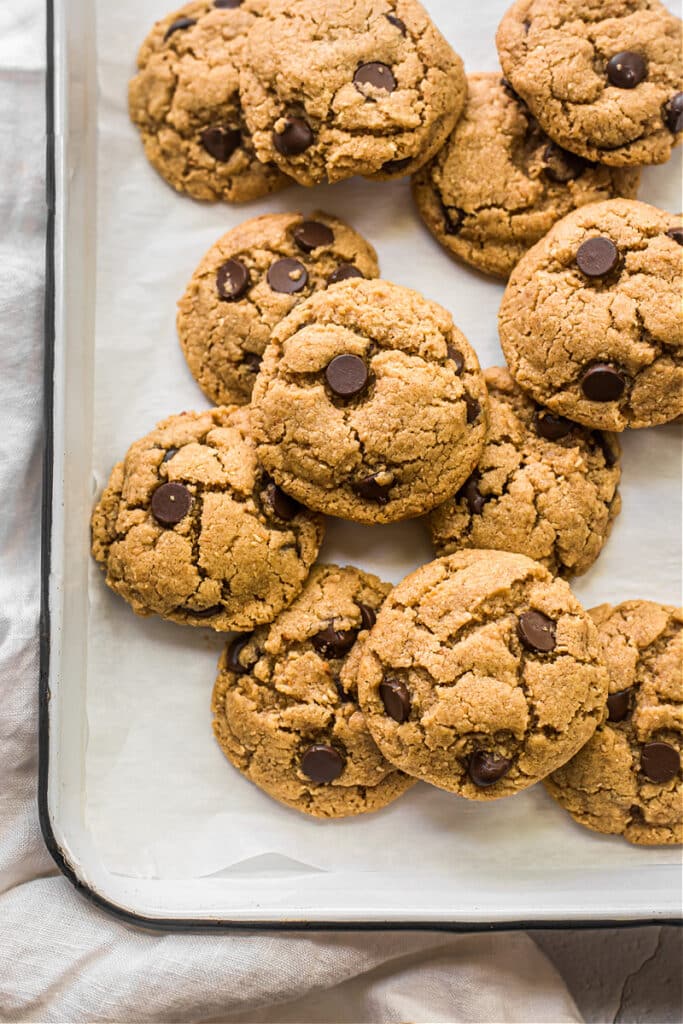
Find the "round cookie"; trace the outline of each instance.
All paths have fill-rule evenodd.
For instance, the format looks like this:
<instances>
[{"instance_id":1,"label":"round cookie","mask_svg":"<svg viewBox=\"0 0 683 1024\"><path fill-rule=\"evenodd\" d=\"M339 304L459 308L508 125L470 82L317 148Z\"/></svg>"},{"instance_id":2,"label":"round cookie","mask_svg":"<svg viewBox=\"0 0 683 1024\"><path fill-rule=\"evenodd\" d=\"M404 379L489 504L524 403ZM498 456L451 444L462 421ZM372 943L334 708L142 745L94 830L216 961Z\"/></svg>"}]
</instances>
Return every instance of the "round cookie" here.
<instances>
[{"instance_id":1,"label":"round cookie","mask_svg":"<svg viewBox=\"0 0 683 1024\"><path fill-rule=\"evenodd\" d=\"M243 61L247 33L265 6L265 0L193 0L155 24L138 54L138 72L129 84L129 108L131 118L140 131L148 160L173 188L200 200L237 202L260 198L292 183L274 164L263 164L257 159L239 99L239 70Z\"/></svg>"},{"instance_id":2,"label":"round cookie","mask_svg":"<svg viewBox=\"0 0 683 1024\"><path fill-rule=\"evenodd\" d=\"M261 462L285 491L308 507L357 522L384 523L423 514L457 490L471 473L482 451L487 425L487 393L476 355L446 310L411 290L383 281L355 280L314 295L275 329L255 386L252 403L252 424Z\"/></svg>"},{"instance_id":3,"label":"round cookie","mask_svg":"<svg viewBox=\"0 0 683 1024\"><path fill-rule=\"evenodd\" d=\"M226 233L204 256L179 303L177 324L180 342L191 372L208 398L218 404L248 403L263 354L273 328L301 301L332 283L354 277L376 277L379 271L374 248L346 223L328 214L316 212L307 217L299 213L268 214L253 218Z\"/></svg>"},{"instance_id":4,"label":"round cookie","mask_svg":"<svg viewBox=\"0 0 683 1024\"><path fill-rule=\"evenodd\" d=\"M586 161L552 143L530 112L497 72L468 75L468 96L463 114L443 148L413 179L413 193L420 215L436 239L456 257L484 272L506 278L524 253L545 235L555 222L580 205L618 196L635 198L640 180L640 168L612 168Z\"/></svg>"},{"instance_id":5,"label":"round cookie","mask_svg":"<svg viewBox=\"0 0 683 1024\"><path fill-rule=\"evenodd\" d=\"M251 438L246 409L218 408L200 413L184 413L164 419L154 430L131 446L123 462L117 464L92 516L92 553L106 572L106 583L141 615L155 613L179 623L207 627L223 632L235 629L245 630L271 620L299 594L320 548L324 532L322 520L286 496L259 467Z\"/></svg>"},{"instance_id":6,"label":"round cookie","mask_svg":"<svg viewBox=\"0 0 683 1024\"><path fill-rule=\"evenodd\" d=\"M462 110L465 96L465 77L462 63L416 0L271 0L267 14L253 26L240 79L242 101L259 159L276 164L303 185L338 181L356 175L391 177L413 172L441 148Z\"/></svg>"},{"instance_id":7,"label":"round cookie","mask_svg":"<svg viewBox=\"0 0 683 1024\"><path fill-rule=\"evenodd\" d=\"M522 388L555 413L596 429L620 431L628 427L646 427L673 420L683 413L683 320L681 314L681 290L683 283L683 234L681 218L638 201L615 199L583 207L564 218L522 258L512 274L499 311L500 340L510 371Z\"/></svg>"},{"instance_id":8,"label":"round cookie","mask_svg":"<svg viewBox=\"0 0 683 1024\"><path fill-rule=\"evenodd\" d=\"M380 810L407 790L415 782L384 759L368 731L357 700L353 670L359 650L390 587L377 578L350 567L316 565L300 597L269 626L233 639L222 656L212 698L213 726L216 739L229 761L254 783L277 800L307 814L329 819Z\"/></svg>"},{"instance_id":9,"label":"round cookie","mask_svg":"<svg viewBox=\"0 0 683 1024\"><path fill-rule=\"evenodd\" d=\"M496 39L501 65L514 90L524 99L544 130L559 145L583 157L613 166L665 163L673 146L680 142L683 129L683 71L681 23L659 0L517 0L502 19Z\"/></svg>"},{"instance_id":10,"label":"round cookie","mask_svg":"<svg viewBox=\"0 0 683 1024\"><path fill-rule=\"evenodd\" d=\"M495 549L521 553L542 563L554 574L568 577L586 572L597 558L622 505L618 489L621 473L619 444L615 436L591 431L540 408L519 389L505 369L494 367L484 372L489 394L489 428L486 445L476 470L457 494L429 515L429 527L437 555L448 554L464 548Z\"/></svg>"},{"instance_id":11,"label":"round cookie","mask_svg":"<svg viewBox=\"0 0 683 1024\"><path fill-rule=\"evenodd\" d=\"M562 579L553 578L543 566L521 555L504 552L469 550L450 555L423 566L400 583L388 597L365 644L358 674L358 693L369 729L386 758L407 773L472 800L487 800L509 796L539 781L566 761L589 740L602 717L607 691L607 678L595 625Z\"/></svg>"},{"instance_id":12,"label":"round cookie","mask_svg":"<svg viewBox=\"0 0 683 1024\"><path fill-rule=\"evenodd\" d=\"M683 751L683 610L647 601L629 601L615 607L604 605L590 611L598 627L609 674L607 720L574 758L545 781L546 788L577 822L598 832L623 835L628 842L645 845L683 843L683 784L681 778L681 755Z\"/></svg>"}]
</instances>

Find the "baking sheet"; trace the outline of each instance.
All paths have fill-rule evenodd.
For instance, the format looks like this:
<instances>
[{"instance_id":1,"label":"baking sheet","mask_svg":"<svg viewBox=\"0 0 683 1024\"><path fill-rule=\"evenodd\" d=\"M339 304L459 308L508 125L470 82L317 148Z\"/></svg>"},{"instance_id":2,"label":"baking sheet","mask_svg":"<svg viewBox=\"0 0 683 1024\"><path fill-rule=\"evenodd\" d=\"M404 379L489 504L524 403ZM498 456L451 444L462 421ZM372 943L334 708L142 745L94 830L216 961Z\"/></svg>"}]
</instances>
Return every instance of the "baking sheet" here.
<instances>
[{"instance_id":1,"label":"baking sheet","mask_svg":"<svg viewBox=\"0 0 683 1024\"><path fill-rule=\"evenodd\" d=\"M104 866L114 873L139 878L195 878L231 874L252 877L343 871L402 873L408 854L413 872L428 872L447 881L455 872L476 890L504 873L526 875L530 865L541 865L546 885L571 868L579 885L582 872L610 864L611 868L679 862L677 850L640 850L581 830L538 788L511 799L480 807L420 784L390 808L373 816L331 823L313 821L275 803L243 779L224 759L211 736L209 702L217 658L224 640L208 631L184 629L155 619L141 620L104 587L100 571L92 564L88 589L87 740L84 815ZM119 0L118 4L96 3L98 98L96 297L92 498L129 444L167 414L207 404L187 369L175 336L175 304L200 257L219 235L246 218L267 211L322 208L349 220L377 246L383 277L418 289L448 307L486 365L502 362L495 325L503 286L451 261L423 228L411 204L408 182L374 183L357 180L309 191L295 187L271 199L240 207L204 206L173 193L147 164L126 110L126 82L133 72L135 51L154 19L167 12L168 0ZM671 426L624 437L624 510L597 565L574 586L585 605L637 597L680 602L681 528L680 427ZM321 559L356 564L393 582L432 557L423 526L416 522L369 529L331 520ZM424 4L472 71L497 68L493 36L506 0L485 0L465 12L450 0L429 0ZM639 197L673 211L680 209L681 151L668 166L646 169Z\"/></svg>"}]
</instances>

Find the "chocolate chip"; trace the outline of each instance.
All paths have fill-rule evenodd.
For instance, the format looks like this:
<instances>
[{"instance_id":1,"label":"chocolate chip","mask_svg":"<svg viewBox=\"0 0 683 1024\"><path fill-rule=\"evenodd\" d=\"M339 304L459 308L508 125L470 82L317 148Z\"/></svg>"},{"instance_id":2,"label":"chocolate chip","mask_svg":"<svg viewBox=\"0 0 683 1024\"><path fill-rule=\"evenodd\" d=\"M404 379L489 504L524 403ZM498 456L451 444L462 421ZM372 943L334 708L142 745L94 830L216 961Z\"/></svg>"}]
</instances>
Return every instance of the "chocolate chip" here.
<instances>
[{"instance_id":1,"label":"chocolate chip","mask_svg":"<svg viewBox=\"0 0 683 1024\"><path fill-rule=\"evenodd\" d=\"M599 402L607 402L616 401L623 395L625 388L625 378L619 369L611 364L597 363L586 369L581 381L581 387L584 394L589 400Z\"/></svg>"},{"instance_id":2,"label":"chocolate chip","mask_svg":"<svg viewBox=\"0 0 683 1024\"><path fill-rule=\"evenodd\" d=\"M394 679L384 680L380 685L379 692L386 714L396 722L400 724L406 722L409 718L411 710L411 698L407 687L402 681Z\"/></svg>"},{"instance_id":3,"label":"chocolate chip","mask_svg":"<svg viewBox=\"0 0 683 1024\"><path fill-rule=\"evenodd\" d=\"M543 151L544 173L549 180L558 183L566 183L577 178L583 174L587 168L587 162L580 157L565 150L551 142Z\"/></svg>"},{"instance_id":4,"label":"chocolate chip","mask_svg":"<svg viewBox=\"0 0 683 1024\"><path fill-rule=\"evenodd\" d=\"M302 263L295 259L288 257L274 262L270 267L267 273L268 283L273 291L286 294L294 294L304 289L308 282L308 272Z\"/></svg>"},{"instance_id":5,"label":"chocolate chip","mask_svg":"<svg viewBox=\"0 0 683 1024\"><path fill-rule=\"evenodd\" d=\"M556 646L556 622L538 611L532 610L522 614L518 619L517 628L518 637L525 648L530 651L548 653L554 650Z\"/></svg>"},{"instance_id":6,"label":"chocolate chip","mask_svg":"<svg viewBox=\"0 0 683 1024\"><path fill-rule=\"evenodd\" d=\"M390 14L385 15L389 22L400 30L404 37L407 35L407 27L401 19L394 15Z\"/></svg>"},{"instance_id":7,"label":"chocolate chip","mask_svg":"<svg viewBox=\"0 0 683 1024\"><path fill-rule=\"evenodd\" d=\"M359 604L359 608L361 616L361 623L362 629L368 630L372 628L376 621L376 612L370 607L363 604Z\"/></svg>"},{"instance_id":8,"label":"chocolate chip","mask_svg":"<svg viewBox=\"0 0 683 1024\"><path fill-rule=\"evenodd\" d=\"M483 788L494 784L507 774L512 764L511 760L488 751L476 751L470 757L468 763L468 773L470 778L475 785Z\"/></svg>"},{"instance_id":9,"label":"chocolate chip","mask_svg":"<svg viewBox=\"0 0 683 1024\"><path fill-rule=\"evenodd\" d=\"M539 410L535 413L533 422L537 433L540 437L552 441L556 441L569 435L575 427L575 424L566 418L552 414L552 413Z\"/></svg>"},{"instance_id":10,"label":"chocolate chip","mask_svg":"<svg viewBox=\"0 0 683 1024\"><path fill-rule=\"evenodd\" d=\"M275 515L287 522L291 521L301 510L302 506L294 499L288 495L277 485L273 481L266 486L265 498Z\"/></svg>"},{"instance_id":11,"label":"chocolate chip","mask_svg":"<svg viewBox=\"0 0 683 1024\"><path fill-rule=\"evenodd\" d=\"M206 609L198 610L185 607L183 610L186 614L197 619L203 620L211 618L222 613L224 609L222 605L216 605Z\"/></svg>"},{"instance_id":12,"label":"chocolate chip","mask_svg":"<svg viewBox=\"0 0 683 1024\"><path fill-rule=\"evenodd\" d=\"M683 245L683 228L679 227L674 227L667 230L666 234L680 245Z\"/></svg>"},{"instance_id":13,"label":"chocolate chip","mask_svg":"<svg viewBox=\"0 0 683 1024\"><path fill-rule=\"evenodd\" d=\"M632 689L627 689L609 695L607 700L608 718L609 722L622 722L629 714Z\"/></svg>"},{"instance_id":14,"label":"chocolate chip","mask_svg":"<svg viewBox=\"0 0 683 1024\"><path fill-rule=\"evenodd\" d=\"M296 243L301 250L306 253L310 253L317 248L332 244L334 240L334 233L328 226L320 222L314 221L303 221L294 231L293 236Z\"/></svg>"},{"instance_id":15,"label":"chocolate chip","mask_svg":"<svg viewBox=\"0 0 683 1024\"><path fill-rule=\"evenodd\" d=\"M664 742L651 742L643 747L641 754L641 770L648 779L658 783L665 783L674 778L680 769L680 756L677 750L669 744Z\"/></svg>"},{"instance_id":16,"label":"chocolate chip","mask_svg":"<svg viewBox=\"0 0 683 1024\"><path fill-rule=\"evenodd\" d=\"M218 268L216 280L217 290L220 298L226 301L235 301L241 298L249 288L250 282L249 272L245 264L236 259L230 259Z\"/></svg>"},{"instance_id":17,"label":"chocolate chip","mask_svg":"<svg viewBox=\"0 0 683 1024\"><path fill-rule=\"evenodd\" d=\"M609 82L616 87L624 89L633 89L647 77L647 63L641 54L630 51L623 51L613 56L607 64L606 71Z\"/></svg>"},{"instance_id":18,"label":"chocolate chip","mask_svg":"<svg viewBox=\"0 0 683 1024\"><path fill-rule=\"evenodd\" d=\"M228 646L226 654L226 663L229 670L236 674L245 674L249 671L249 667L244 665L240 659L240 654L252 638L253 633L245 633L237 636L232 640Z\"/></svg>"},{"instance_id":19,"label":"chocolate chip","mask_svg":"<svg viewBox=\"0 0 683 1024\"><path fill-rule=\"evenodd\" d=\"M177 448L169 448L165 453L162 460L162 463L165 463L169 461L177 454L178 450Z\"/></svg>"},{"instance_id":20,"label":"chocolate chip","mask_svg":"<svg viewBox=\"0 0 683 1024\"><path fill-rule=\"evenodd\" d=\"M576 262L581 272L588 277L593 278L603 277L615 269L619 260L619 254L616 246L609 238L601 237L595 237L587 240L579 247L576 257Z\"/></svg>"},{"instance_id":21,"label":"chocolate chip","mask_svg":"<svg viewBox=\"0 0 683 1024\"><path fill-rule=\"evenodd\" d=\"M201 133L200 140L204 149L219 162L227 162L241 143L241 134L239 130L223 126L214 126L206 129Z\"/></svg>"},{"instance_id":22,"label":"chocolate chip","mask_svg":"<svg viewBox=\"0 0 683 1024\"><path fill-rule=\"evenodd\" d=\"M455 365L455 372L459 375L462 371L464 367L464 357L461 351L450 345L447 348L447 353L448 357Z\"/></svg>"},{"instance_id":23,"label":"chocolate chip","mask_svg":"<svg viewBox=\"0 0 683 1024\"><path fill-rule=\"evenodd\" d=\"M368 85L380 90L390 93L396 89L397 85L396 80L389 65L379 62L369 62L359 66L355 72L353 81L356 86L361 86Z\"/></svg>"},{"instance_id":24,"label":"chocolate chip","mask_svg":"<svg viewBox=\"0 0 683 1024\"><path fill-rule=\"evenodd\" d=\"M678 92L663 106L663 115L666 125L672 133L680 133L683 129L683 92Z\"/></svg>"},{"instance_id":25,"label":"chocolate chip","mask_svg":"<svg viewBox=\"0 0 683 1024\"><path fill-rule=\"evenodd\" d=\"M485 498L481 493L478 486L480 478L476 471L466 482L456 496L456 502L463 498L466 500L470 514L473 515L480 514L485 504Z\"/></svg>"},{"instance_id":26,"label":"chocolate chip","mask_svg":"<svg viewBox=\"0 0 683 1024\"><path fill-rule=\"evenodd\" d=\"M378 479L378 474L372 474L353 484L353 490L357 495L365 500L374 502L381 506L386 505L389 501L389 493L394 482L393 480L381 484Z\"/></svg>"},{"instance_id":27,"label":"chocolate chip","mask_svg":"<svg viewBox=\"0 0 683 1024\"><path fill-rule=\"evenodd\" d=\"M462 209L455 207L447 207L442 200L441 204L444 221L444 228L447 235L457 235L460 231L465 218L465 213Z\"/></svg>"},{"instance_id":28,"label":"chocolate chip","mask_svg":"<svg viewBox=\"0 0 683 1024\"><path fill-rule=\"evenodd\" d=\"M312 129L304 119L296 117L288 117L282 132L273 131L272 136L274 146L281 155L288 157L299 155L304 152L313 144L314 136Z\"/></svg>"},{"instance_id":29,"label":"chocolate chip","mask_svg":"<svg viewBox=\"0 0 683 1024\"><path fill-rule=\"evenodd\" d=\"M475 398L465 393L465 401L467 412L467 423L470 424L474 423L478 418L481 411L481 403Z\"/></svg>"},{"instance_id":30,"label":"chocolate chip","mask_svg":"<svg viewBox=\"0 0 683 1024\"><path fill-rule=\"evenodd\" d=\"M236 8L240 6L243 0L214 0L214 7L221 9L232 9Z\"/></svg>"},{"instance_id":31,"label":"chocolate chip","mask_svg":"<svg viewBox=\"0 0 683 1024\"><path fill-rule=\"evenodd\" d=\"M340 264L328 277L328 284L330 285L355 278L363 278L363 275L359 269L350 263Z\"/></svg>"},{"instance_id":32,"label":"chocolate chip","mask_svg":"<svg viewBox=\"0 0 683 1024\"><path fill-rule=\"evenodd\" d=\"M305 775L314 782L320 784L330 783L340 776L344 770L345 762L338 750L331 746L322 744L315 744L308 748L302 757L301 768Z\"/></svg>"},{"instance_id":33,"label":"chocolate chip","mask_svg":"<svg viewBox=\"0 0 683 1024\"><path fill-rule=\"evenodd\" d=\"M167 30L164 36L164 41L168 40L172 34L179 30L184 30L196 24L196 19L185 17L181 17L172 23Z\"/></svg>"},{"instance_id":34,"label":"chocolate chip","mask_svg":"<svg viewBox=\"0 0 683 1024\"><path fill-rule=\"evenodd\" d=\"M351 398L361 393L366 387L368 380L368 369L363 359L353 354L342 354L333 358L325 369L325 377L328 385L333 393L340 398Z\"/></svg>"},{"instance_id":35,"label":"chocolate chip","mask_svg":"<svg viewBox=\"0 0 683 1024\"><path fill-rule=\"evenodd\" d=\"M382 171L388 175L399 174L407 169L413 161L413 157L405 157L407 158L393 159L385 162L382 166Z\"/></svg>"},{"instance_id":36,"label":"chocolate chip","mask_svg":"<svg viewBox=\"0 0 683 1024\"><path fill-rule=\"evenodd\" d=\"M331 622L326 628L311 638L311 642L317 652L327 658L339 658L344 656L351 648L355 642L359 631L355 629L343 630L336 630Z\"/></svg>"},{"instance_id":37,"label":"chocolate chip","mask_svg":"<svg viewBox=\"0 0 683 1024\"><path fill-rule=\"evenodd\" d=\"M356 703L354 696L346 690L340 680L337 677L334 681L339 698L342 703Z\"/></svg>"},{"instance_id":38,"label":"chocolate chip","mask_svg":"<svg viewBox=\"0 0 683 1024\"><path fill-rule=\"evenodd\" d=\"M192 502L192 496L189 490L183 484L171 482L162 484L153 492L151 503L151 511L156 520L163 526L173 526L180 522L189 512Z\"/></svg>"}]
</instances>

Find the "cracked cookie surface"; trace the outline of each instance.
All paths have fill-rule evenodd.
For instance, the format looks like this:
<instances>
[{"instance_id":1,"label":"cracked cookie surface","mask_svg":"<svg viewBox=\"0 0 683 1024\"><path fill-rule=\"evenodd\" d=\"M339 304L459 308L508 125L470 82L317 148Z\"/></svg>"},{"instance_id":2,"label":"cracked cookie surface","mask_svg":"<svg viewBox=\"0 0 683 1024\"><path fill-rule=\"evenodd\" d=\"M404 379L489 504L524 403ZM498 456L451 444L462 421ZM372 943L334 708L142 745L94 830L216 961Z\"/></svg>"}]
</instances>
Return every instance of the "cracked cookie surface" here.
<instances>
[{"instance_id":1,"label":"cracked cookie surface","mask_svg":"<svg viewBox=\"0 0 683 1024\"><path fill-rule=\"evenodd\" d=\"M156 23L139 50L138 71L129 86L129 108L131 118L140 131L148 160L173 188L201 200L238 202L260 198L292 183L274 164L262 164L256 157L239 98L239 71L243 62L247 33L264 9L266 0L245 0L233 4L202 0L194 0Z\"/></svg>"},{"instance_id":2,"label":"cracked cookie surface","mask_svg":"<svg viewBox=\"0 0 683 1024\"><path fill-rule=\"evenodd\" d=\"M274 330L252 397L252 423L260 460L284 490L308 507L354 521L370 523L388 522L423 514L458 489L472 471L482 451L487 425L487 393L476 355L445 309L407 288L380 281L349 281L317 294L297 308Z\"/></svg>"},{"instance_id":3,"label":"cracked cookie surface","mask_svg":"<svg viewBox=\"0 0 683 1024\"><path fill-rule=\"evenodd\" d=\"M522 258L512 274L499 311L500 340L510 371L522 388L553 412L595 429L621 431L628 427L647 427L671 421L683 413L683 319L681 313L681 291L683 280L683 232L681 218L636 200L616 199L583 207L564 218Z\"/></svg>"},{"instance_id":4,"label":"cracked cookie surface","mask_svg":"<svg viewBox=\"0 0 683 1024\"><path fill-rule=\"evenodd\" d=\"M507 278L522 255L546 234L553 224L572 210L587 203L620 196L635 198L640 178L640 168L612 168L583 160L552 143L524 103L516 96L496 72L468 75L468 94L464 112L443 148L413 179L413 192L420 215L436 239L458 258L484 272Z\"/></svg>"},{"instance_id":5,"label":"cracked cookie surface","mask_svg":"<svg viewBox=\"0 0 683 1024\"><path fill-rule=\"evenodd\" d=\"M416 0L271 0L267 14L252 27L240 81L242 101L258 155L262 161L273 161L302 185L339 181L357 174L387 177L411 173L440 149L461 111L465 94L465 78L462 63Z\"/></svg>"},{"instance_id":6,"label":"cracked cookie surface","mask_svg":"<svg viewBox=\"0 0 683 1024\"><path fill-rule=\"evenodd\" d=\"M154 430L131 446L123 462L117 464L92 516L92 553L106 572L106 583L141 615L154 613L182 624L210 627L218 631L243 630L273 619L301 590L320 547L324 530L322 520L283 494L259 467L250 434L247 409L218 408L202 413L184 413L164 419Z\"/></svg>"},{"instance_id":7,"label":"cracked cookie surface","mask_svg":"<svg viewBox=\"0 0 683 1024\"><path fill-rule=\"evenodd\" d=\"M669 158L672 147L683 138L683 69L681 23L659 0L517 0L502 19L496 39L501 65L514 90L523 98L547 134L559 145L586 158L615 166L663 163Z\"/></svg>"},{"instance_id":8,"label":"cracked cookie surface","mask_svg":"<svg viewBox=\"0 0 683 1024\"><path fill-rule=\"evenodd\" d=\"M619 444L615 436L592 431L546 412L524 394L505 369L493 367L483 372L489 393L489 428L486 444L474 474L455 496L429 515L430 532L437 555L448 554L464 548L495 549L521 553L542 563L554 574L566 577L586 572L599 555L622 504L618 489L621 473Z\"/></svg>"},{"instance_id":9,"label":"cracked cookie surface","mask_svg":"<svg viewBox=\"0 0 683 1024\"><path fill-rule=\"evenodd\" d=\"M365 644L358 673L358 694L371 732L387 759L409 774L470 799L485 800L511 795L539 781L566 761L589 740L603 715L608 682L595 626L564 581L553 577L543 566L521 555L490 551L464 551L434 561L407 577L390 593Z\"/></svg>"},{"instance_id":10,"label":"cracked cookie surface","mask_svg":"<svg viewBox=\"0 0 683 1024\"><path fill-rule=\"evenodd\" d=\"M248 403L262 356L274 327L298 304L332 282L355 276L374 279L379 271L375 250L356 231L338 218L318 211L307 217L299 213L268 214L253 218L226 233L208 250L193 275L179 304L177 323L180 342L191 372L208 398L218 404Z\"/></svg>"},{"instance_id":11,"label":"cracked cookie surface","mask_svg":"<svg viewBox=\"0 0 683 1024\"><path fill-rule=\"evenodd\" d=\"M575 757L545 781L546 788L577 822L598 832L623 835L630 843L647 845L683 843L683 784L681 778L681 755L683 751L683 609L646 601L629 601L615 607L603 605L589 612L598 626L609 675L608 719Z\"/></svg>"},{"instance_id":12,"label":"cracked cookie surface","mask_svg":"<svg viewBox=\"0 0 683 1024\"><path fill-rule=\"evenodd\" d=\"M230 762L270 796L300 811L323 818L343 817L378 810L405 792L415 782L384 759L368 731L358 704L353 670L363 643L390 586L356 568L316 565L299 598L270 625L232 640L222 657L212 699L214 736Z\"/></svg>"}]
</instances>

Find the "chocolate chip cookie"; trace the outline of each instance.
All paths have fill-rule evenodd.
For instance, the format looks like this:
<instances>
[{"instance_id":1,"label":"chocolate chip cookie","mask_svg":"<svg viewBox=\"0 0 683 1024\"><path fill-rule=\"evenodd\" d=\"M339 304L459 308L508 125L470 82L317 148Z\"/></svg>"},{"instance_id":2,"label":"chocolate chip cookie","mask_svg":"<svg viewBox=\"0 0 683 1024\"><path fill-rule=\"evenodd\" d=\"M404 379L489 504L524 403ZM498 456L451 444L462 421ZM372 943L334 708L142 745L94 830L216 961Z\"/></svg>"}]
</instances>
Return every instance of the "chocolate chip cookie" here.
<instances>
[{"instance_id":1,"label":"chocolate chip cookie","mask_svg":"<svg viewBox=\"0 0 683 1024\"><path fill-rule=\"evenodd\" d=\"M245 630L271 620L300 593L323 538L323 521L285 495L258 466L245 408L217 408L207 412L173 415L131 446L123 462L117 464L92 516L92 553L105 571L107 584L141 615L154 613L182 624L210 627L218 631Z\"/></svg>"},{"instance_id":2,"label":"chocolate chip cookie","mask_svg":"<svg viewBox=\"0 0 683 1024\"><path fill-rule=\"evenodd\" d=\"M683 130L683 71L681 23L659 0L516 0L499 25L496 42L504 74L549 135L559 145L586 158L614 166L664 163L669 157L673 146L680 142Z\"/></svg>"},{"instance_id":3,"label":"chocolate chip cookie","mask_svg":"<svg viewBox=\"0 0 683 1024\"><path fill-rule=\"evenodd\" d=\"M680 300L683 283L683 234L681 218L637 201L618 199L587 205L565 217L521 259L511 276L499 312L500 341L512 374L523 389L554 413L596 429L620 431L628 427L645 427L672 421L683 413L683 323Z\"/></svg>"},{"instance_id":4,"label":"chocolate chip cookie","mask_svg":"<svg viewBox=\"0 0 683 1024\"><path fill-rule=\"evenodd\" d=\"M683 751L683 720L680 712L683 699L683 610L647 601L629 601L615 607L603 605L590 612L598 627L609 672L609 696L607 702L607 720L575 757L546 780L546 788L579 823L598 832L623 835L630 843L647 845L683 843L683 786L681 774L681 755Z\"/></svg>"},{"instance_id":5,"label":"chocolate chip cookie","mask_svg":"<svg viewBox=\"0 0 683 1024\"><path fill-rule=\"evenodd\" d=\"M338 181L356 175L391 177L413 172L441 148L461 111L465 95L465 78L462 63L416 0L271 0L266 14L252 27L240 80L243 108L259 159L276 164L303 185Z\"/></svg>"},{"instance_id":6,"label":"chocolate chip cookie","mask_svg":"<svg viewBox=\"0 0 683 1024\"><path fill-rule=\"evenodd\" d=\"M370 523L389 522L425 513L458 489L471 474L483 448L487 424L487 392L476 356L446 310L413 291L386 281L349 281L317 294L295 309L273 332L252 397L252 424L261 462L288 494L312 508L354 521Z\"/></svg>"},{"instance_id":7,"label":"chocolate chip cookie","mask_svg":"<svg viewBox=\"0 0 683 1024\"><path fill-rule=\"evenodd\" d=\"M333 283L357 277L374 278L379 273L375 249L347 224L328 214L317 212L308 217L298 213L267 214L248 221L226 233L204 256L180 301L177 324L180 342L191 372L208 398L218 404L248 403L270 332L298 303Z\"/></svg>"},{"instance_id":8,"label":"chocolate chip cookie","mask_svg":"<svg viewBox=\"0 0 683 1024\"><path fill-rule=\"evenodd\" d=\"M551 142L527 107L496 72L468 75L468 95L464 113L440 153L413 177L413 194L421 216L436 239L456 257L486 273L507 277L523 254L543 237L556 221L580 205L618 196L635 198L640 178L640 168L611 168L582 159Z\"/></svg>"},{"instance_id":9,"label":"chocolate chip cookie","mask_svg":"<svg viewBox=\"0 0 683 1024\"><path fill-rule=\"evenodd\" d=\"M147 157L153 166L174 188L199 200L236 202L260 198L292 182L272 163L261 163L256 157L239 98L239 71L243 61L247 33L265 7L265 0L193 0L155 24L138 54L138 72L129 84L129 115L140 131Z\"/></svg>"},{"instance_id":10,"label":"chocolate chip cookie","mask_svg":"<svg viewBox=\"0 0 683 1024\"><path fill-rule=\"evenodd\" d=\"M464 548L497 549L521 553L544 564L552 573L567 577L585 572L598 557L622 504L618 489L621 474L620 449L616 436L589 430L539 407L520 390L505 369L494 367L484 372L489 394L489 428L486 444L475 472L456 495L430 514L429 526L436 553L441 556Z\"/></svg>"},{"instance_id":11,"label":"chocolate chip cookie","mask_svg":"<svg viewBox=\"0 0 683 1024\"><path fill-rule=\"evenodd\" d=\"M603 714L607 691L607 676L595 626L564 581L553 577L543 566L521 555L492 551L462 551L425 565L400 583L387 599L366 642L358 671L358 693L369 729L386 758L405 772L470 799L488 800L511 795L542 779L572 757L591 737Z\"/></svg>"},{"instance_id":12,"label":"chocolate chip cookie","mask_svg":"<svg viewBox=\"0 0 683 1024\"><path fill-rule=\"evenodd\" d=\"M227 758L251 781L277 800L307 814L325 818L343 817L378 810L405 792L414 782L384 759L368 731L357 698L353 669L358 651L390 587L376 578L351 567L316 565L300 597L270 625L233 639L222 656L212 700L214 734Z\"/></svg>"}]
</instances>

